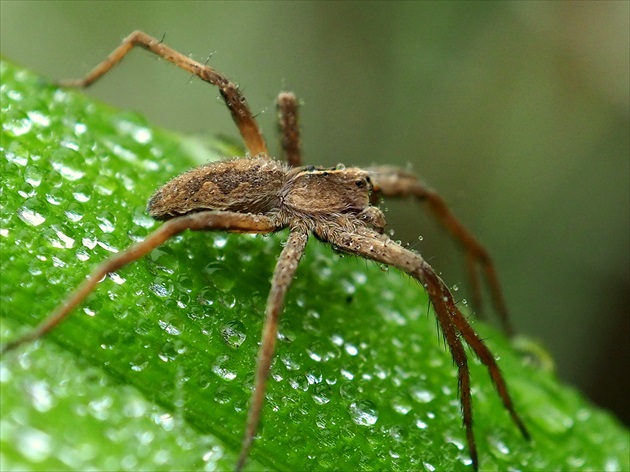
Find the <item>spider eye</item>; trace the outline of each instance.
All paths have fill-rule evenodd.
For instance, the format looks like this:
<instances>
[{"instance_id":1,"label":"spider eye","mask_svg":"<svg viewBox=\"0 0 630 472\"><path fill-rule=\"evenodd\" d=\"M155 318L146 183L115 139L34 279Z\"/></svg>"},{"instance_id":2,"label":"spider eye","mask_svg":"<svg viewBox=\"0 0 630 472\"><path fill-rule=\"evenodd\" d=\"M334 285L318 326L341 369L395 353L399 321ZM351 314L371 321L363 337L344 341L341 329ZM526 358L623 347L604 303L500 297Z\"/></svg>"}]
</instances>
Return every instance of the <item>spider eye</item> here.
<instances>
[{"instance_id":1,"label":"spider eye","mask_svg":"<svg viewBox=\"0 0 630 472\"><path fill-rule=\"evenodd\" d=\"M365 186L366 182L366 180L364 179L359 179L355 181L356 186L360 188Z\"/></svg>"}]
</instances>

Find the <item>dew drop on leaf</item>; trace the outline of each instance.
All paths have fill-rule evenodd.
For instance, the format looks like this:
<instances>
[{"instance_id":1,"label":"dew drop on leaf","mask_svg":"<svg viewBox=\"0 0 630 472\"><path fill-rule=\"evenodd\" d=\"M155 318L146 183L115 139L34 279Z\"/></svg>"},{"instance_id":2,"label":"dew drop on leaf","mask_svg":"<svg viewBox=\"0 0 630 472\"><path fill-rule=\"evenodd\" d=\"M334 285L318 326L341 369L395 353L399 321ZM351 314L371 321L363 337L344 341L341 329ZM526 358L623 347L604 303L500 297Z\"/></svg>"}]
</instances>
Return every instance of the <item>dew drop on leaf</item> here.
<instances>
[{"instance_id":1,"label":"dew drop on leaf","mask_svg":"<svg viewBox=\"0 0 630 472\"><path fill-rule=\"evenodd\" d=\"M351 416L352 421L361 426L370 426L375 424L378 419L378 411L374 403L368 400L363 400L361 401L354 402L349 405L348 410Z\"/></svg>"},{"instance_id":2,"label":"dew drop on leaf","mask_svg":"<svg viewBox=\"0 0 630 472\"><path fill-rule=\"evenodd\" d=\"M246 329L242 322L236 320L232 320L224 325L221 329L221 334L223 339L227 345L235 349L240 347L246 339Z\"/></svg>"}]
</instances>

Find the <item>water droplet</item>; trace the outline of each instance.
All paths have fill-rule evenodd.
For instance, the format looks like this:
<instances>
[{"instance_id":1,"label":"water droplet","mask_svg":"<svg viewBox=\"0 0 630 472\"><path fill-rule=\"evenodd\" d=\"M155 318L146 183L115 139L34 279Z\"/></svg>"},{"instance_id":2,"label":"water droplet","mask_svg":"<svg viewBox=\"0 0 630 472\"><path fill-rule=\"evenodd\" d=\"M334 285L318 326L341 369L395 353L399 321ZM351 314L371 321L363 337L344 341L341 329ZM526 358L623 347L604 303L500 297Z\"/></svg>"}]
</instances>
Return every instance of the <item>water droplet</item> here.
<instances>
[{"instance_id":1,"label":"water droplet","mask_svg":"<svg viewBox=\"0 0 630 472\"><path fill-rule=\"evenodd\" d=\"M35 196L37 193L34 187L28 183L25 182L20 188L17 192L21 197L25 198L29 198Z\"/></svg>"},{"instance_id":2,"label":"water droplet","mask_svg":"<svg viewBox=\"0 0 630 472\"><path fill-rule=\"evenodd\" d=\"M95 238L90 238L84 237L86 238L82 238L82 245L90 250L95 248L99 241Z\"/></svg>"},{"instance_id":3,"label":"water droplet","mask_svg":"<svg viewBox=\"0 0 630 472\"><path fill-rule=\"evenodd\" d=\"M131 369L132 371L137 372L142 372L149 365L148 361L141 362L131 361L130 363Z\"/></svg>"},{"instance_id":4,"label":"water droplet","mask_svg":"<svg viewBox=\"0 0 630 472\"><path fill-rule=\"evenodd\" d=\"M322 383L324 384L318 384L313 387L313 391L312 395L313 399L317 404L322 405L330 402L331 398L331 388L328 384Z\"/></svg>"},{"instance_id":5,"label":"water droplet","mask_svg":"<svg viewBox=\"0 0 630 472\"><path fill-rule=\"evenodd\" d=\"M423 419L418 418L417 420L416 418L416 427L418 427L420 429L425 429L428 427L427 423L422 420Z\"/></svg>"},{"instance_id":6,"label":"water droplet","mask_svg":"<svg viewBox=\"0 0 630 472\"><path fill-rule=\"evenodd\" d=\"M181 329L178 328L171 323L163 320L159 320L158 323L161 328L170 335L177 336L181 334Z\"/></svg>"},{"instance_id":7,"label":"water droplet","mask_svg":"<svg viewBox=\"0 0 630 472\"><path fill-rule=\"evenodd\" d=\"M296 336L296 333L291 328L287 326L284 326L280 328L280 329L277 336L278 339L285 342L291 343L295 340Z\"/></svg>"},{"instance_id":8,"label":"water droplet","mask_svg":"<svg viewBox=\"0 0 630 472\"><path fill-rule=\"evenodd\" d=\"M361 426L370 426L375 424L378 419L378 410L372 401L367 400L361 400L363 401L354 402L349 405L348 410L354 423Z\"/></svg>"},{"instance_id":9,"label":"water droplet","mask_svg":"<svg viewBox=\"0 0 630 472\"><path fill-rule=\"evenodd\" d=\"M343 382L339 387L339 392L341 397L349 401L355 401L359 394L357 385L351 382Z\"/></svg>"},{"instance_id":10,"label":"water droplet","mask_svg":"<svg viewBox=\"0 0 630 472\"><path fill-rule=\"evenodd\" d=\"M314 341L307 349L307 353L309 357L313 360L317 362L325 362L334 356L332 353L327 351L323 343L318 341Z\"/></svg>"},{"instance_id":11,"label":"water droplet","mask_svg":"<svg viewBox=\"0 0 630 472\"><path fill-rule=\"evenodd\" d=\"M351 372L345 369L341 369L341 371L340 372L343 377L349 380L355 379L354 378L354 374Z\"/></svg>"},{"instance_id":12,"label":"water droplet","mask_svg":"<svg viewBox=\"0 0 630 472\"><path fill-rule=\"evenodd\" d=\"M621 471L622 469L621 465L617 457L611 457L605 460L604 470L607 472L612 472Z\"/></svg>"},{"instance_id":13,"label":"water droplet","mask_svg":"<svg viewBox=\"0 0 630 472\"><path fill-rule=\"evenodd\" d=\"M88 185L84 184L80 184L73 189L72 193L76 201L83 203L90 200L91 196L92 187Z\"/></svg>"},{"instance_id":14,"label":"water droplet","mask_svg":"<svg viewBox=\"0 0 630 472\"><path fill-rule=\"evenodd\" d=\"M399 311L388 308L384 308L383 312L385 319L392 322L397 325L401 326L405 326L407 323L407 319Z\"/></svg>"},{"instance_id":15,"label":"water droplet","mask_svg":"<svg viewBox=\"0 0 630 472\"><path fill-rule=\"evenodd\" d=\"M281 360L288 370L293 370L291 371L299 370L301 367L300 360L299 362L299 357L292 353L288 353L280 357Z\"/></svg>"},{"instance_id":16,"label":"water droplet","mask_svg":"<svg viewBox=\"0 0 630 472\"><path fill-rule=\"evenodd\" d=\"M153 228L156 222L149 216L143 212L136 212L133 216L133 223L144 228L149 229Z\"/></svg>"},{"instance_id":17,"label":"water droplet","mask_svg":"<svg viewBox=\"0 0 630 472\"><path fill-rule=\"evenodd\" d=\"M33 208L39 206L32 203L30 205L28 200L24 205L17 210L18 217L24 222L33 226L38 226L43 223L47 219L39 213Z\"/></svg>"},{"instance_id":18,"label":"water droplet","mask_svg":"<svg viewBox=\"0 0 630 472\"><path fill-rule=\"evenodd\" d=\"M32 128L32 122L29 118L27 114L21 111L15 111L3 119L2 123L2 127L11 137L11 135L15 137L21 136L29 132Z\"/></svg>"},{"instance_id":19,"label":"water droplet","mask_svg":"<svg viewBox=\"0 0 630 472\"><path fill-rule=\"evenodd\" d=\"M128 162L133 163L138 162L138 155L134 152L118 143L115 143L111 141L106 141L102 142L111 150L111 152L121 159Z\"/></svg>"},{"instance_id":20,"label":"water droplet","mask_svg":"<svg viewBox=\"0 0 630 472\"><path fill-rule=\"evenodd\" d=\"M233 320L225 324L221 329L221 334L224 341L231 347L235 349L240 347L246 339L246 329L242 322L237 320Z\"/></svg>"},{"instance_id":21,"label":"water droplet","mask_svg":"<svg viewBox=\"0 0 630 472\"><path fill-rule=\"evenodd\" d=\"M235 274L220 262L211 262L204 267L204 273L210 276L210 279L215 287L215 288L224 292L228 292L235 284L236 280Z\"/></svg>"},{"instance_id":22,"label":"water droplet","mask_svg":"<svg viewBox=\"0 0 630 472\"><path fill-rule=\"evenodd\" d=\"M159 297L165 298L171 295L173 291L173 285L161 278L157 278L155 282L149 286L150 290Z\"/></svg>"},{"instance_id":23,"label":"water droplet","mask_svg":"<svg viewBox=\"0 0 630 472\"><path fill-rule=\"evenodd\" d=\"M168 463L171 459L171 455L169 451L162 449L153 454L152 458L154 466L155 465L159 467L157 468L163 468L159 466L162 466Z\"/></svg>"},{"instance_id":24,"label":"water droplet","mask_svg":"<svg viewBox=\"0 0 630 472\"><path fill-rule=\"evenodd\" d=\"M322 374L317 370L313 371L311 371L306 373L306 377L310 385L311 384L318 384L322 382L323 378Z\"/></svg>"},{"instance_id":25,"label":"water droplet","mask_svg":"<svg viewBox=\"0 0 630 472\"><path fill-rule=\"evenodd\" d=\"M389 453L390 457L393 457L391 458L396 459L400 458L400 453L393 450L390 450Z\"/></svg>"},{"instance_id":26,"label":"water droplet","mask_svg":"<svg viewBox=\"0 0 630 472\"><path fill-rule=\"evenodd\" d=\"M586 408L581 408L577 411L576 415L576 419L577 417L578 421L584 422L589 420L590 419L592 415L590 410Z\"/></svg>"},{"instance_id":27,"label":"water droplet","mask_svg":"<svg viewBox=\"0 0 630 472\"><path fill-rule=\"evenodd\" d=\"M17 102L21 101L24 98L23 93L17 90L8 90L7 93L7 97L13 101Z\"/></svg>"},{"instance_id":28,"label":"water droplet","mask_svg":"<svg viewBox=\"0 0 630 472\"><path fill-rule=\"evenodd\" d=\"M25 172L25 181L31 185L37 187L41 184L42 178L42 173L38 167L30 165L32 166L28 166Z\"/></svg>"},{"instance_id":29,"label":"water droplet","mask_svg":"<svg viewBox=\"0 0 630 472\"><path fill-rule=\"evenodd\" d=\"M455 438L447 435L445 438L446 442L455 446L459 451L463 451L465 447L463 442L458 439Z\"/></svg>"},{"instance_id":30,"label":"water droplet","mask_svg":"<svg viewBox=\"0 0 630 472\"><path fill-rule=\"evenodd\" d=\"M49 457L52 451L52 438L48 434L36 429L28 427L21 427L15 435L21 439L17 442L17 446L21 453L30 461L37 463L44 461Z\"/></svg>"},{"instance_id":31,"label":"water droplet","mask_svg":"<svg viewBox=\"0 0 630 472\"><path fill-rule=\"evenodd\" d=\"M348 343L346 343L344 347L345 350L348 354L352 356L356 356L357 355L359 351L357 347L352 344Z\"/></svg>"},{"instance_id":32,"label":"water droplet","mask_svg":"<svg viewBox=\"0 0 630 472\"><path fill-rule=\"evenodd\" d=\"M83 123L81 123L77 122L74 126L74 134L78 135L79 136L83 134L87 131L87 126Z\"/></svg>"},{"instance_id":33,"label":"water droplet","mask_svg":"<svg viewBox=\"0 0 630 472\"><path fill-rule=\"evenodd\" d=\"M219 470L220 468L217 463L224 455L226 453L217 445L215 445L207 452L202 456L202 460L207 463L204 470Z\"/></svg>"},{"instance_id":34,"label":"water droplet","mask_svg":"<svg viewBox=\"0 0 630 472\"><path fill-rule=\"evenodd\" d=\"M150 129L143 127L139 127L133 131L132 135L134 139L135 140L139 143L141 144L145 144L152 140L152 133Z\"/></svg>"},{"instance_id":35,"label":"water droplet","mask_svg":"<svg viewBox=\"0 0 630 472\"><path fill-rule=\"evenodd\" d=\"M201 290L197 298L199 305L212 306L214 303L214 297L216 297L216 291L212 288L206 288Z\"/></svg>"},{"instance_id":36,"label":"water droplet","mask_svg":"<svg viewBox=\"0 0 630 472\"><path fill-rule=\"evenodd\" d=\"M96 218L98 227L105 233L112 233L115 229L116 218L112 213L105 211L97 215Z\"/></svg>"},{"instance_id":37,"label":"water droplet","mask_svg":"<svg viewBox=\"0 0 630 472\"><path fill-rule=\"evenodd\" d=\"M175 423L174 419L172 415L167 413L159 415L154 415L153 420L156 425L160 425L166 432L174 430Z\"/></svg>"},{"instance_id":38,"label":"water droplet","mask_svg":"<svg viewBox=\"0 0 630 472\"><path fill-rule=\"evenodd\" d=\"M343 338L340 335L334 334L331 337L331 339L334 345L341 347L342 346L344 342Z\"/></svg>"},{"instance_id":39,"label":"water droplet","mask_svg":"<svg viewBox=\"0 0 630 472\"><path fill-rule=\"evenodd\" d=\"M41 412L49 411L53 405L53 398L51 394L49 386L46 382L41 381L37 381L28 385L28 394L34 408Z\"/></svg>"},{"instance_id":40,"label":"water droplet","mask_svg":"<svg viewBox=\"0 0 630 472\"><path fill-rule=\"evenodd\" d=\"M83 209L81 205L75 202L69 204L64 211L64 215L72 222L75 223L81 221L83 217L82 209Z\"/></svg>"},{"instance_id":41,"label":"water droplet","mask_svg":"<svg viewBox=\"0 0 630 472\"><path fill-rule=\"evenodd\" d=\"M220 249L224 248L227 244L228 240L228 236L218 235L214 235L213 242L213 246L216 248Z\"/></svg>"},{"instance_id":42,"label":"water droplet","mask_svg":"<svg viewBox=\"0 0 630 472\"><path fill-rule=\"evenodd\" d=\"M341 287L346 294L351 295L355 293L356 292L356 288L353 283L347 280L343 279L340 282Z\"/></svg>"},{"instance_id":43,"label":"water droplet","mask_svg":"<svg viewBox=\"0 0 630 472\"><path fill-rule=\"evenodd\" d=\"M423 462L423 465L426 471L429 472L435 472L436 470L435 466L427 462Z\"/></svg>"},{"instance_id":44,"label":"water droplet","mask_svg":"<svg viewBox=\"0 0 630 472\"><path fill-rule=\"evenodd\" d=\"M42 127L48 127L50 124L50 117L45 115L42 113L38 111L30 111L27 113L30 120L34 123Z\"/></svg>"},{"instance_id":45,"label":"water droplet","mask_svg":"<svg viewBox=\"0 0 630 472\"><path fill-rule=\"evenodd\" d=\"M123 414L128 417L133 418L140 418L145 416L147 410L149 405L141 396L134 391L130 389L130 393L129 396L123 404Z\"/></svg>"},{"instance_id":46,"label":"water droplet","mask_svg":"<svg viewBox=\"0 0 630 472\"><path fill-rule=\"evenodd\" d=\"M159 353L158 352L158 357L164 362L170 362L176 359L178 353L174 343L170 342L166 342L162 347Z\"/></svg>"},{"instance_id":47,"label":"water droplet","mask_svg":"<svg viewBox=\"0 0 630 472\"><path fill-rule=\"evenodd\" d=\"M577 470L582 469L585 463L586 463L586 459L583 457L577 456L570 456L566 458L566 460L570 470ZM606 468L605 470L619 470L617 469L610 469Z\"/></svg>"},{"instance_id":48,"label":"water droplet","mask_svg":"<svg viewBox=\"0 0 630 472\"><path fill-rule=\"evenodd\" d=\"M404 415L406 415L412 408L411 404L406 400L400 397L396 397L392 399L392 408L398 413Z\"/></svg>"},{"instance_id":49,"label":"water droplet","mask_svg":"<svg viewBox=\"0 0 630 472\"><path fill-rule=\"evenodd\" d=\"M152 273L163 272L167 274L172 274L179 269L179 258L174 254L169 247L162 247L153 250L150 254L148 261L150 261L150 269Z\"/></svg>"},{"instance_id":50,"label":"water droplet","mask_svg":"<svg viewBox=\"0 0 630 472\"><path fill-rule=\"evenodd\" d=\"M402 442L406 439L407 435L406 431L404 427L398 425L394 425L388 430L389 434L392 438L398 442Z\"/></svg>"},{"instance_id":51,"label":"water droplet","mask_svg":"<svg viewBox=\"0 0 630 472\"><path fill-rule=\"evenodd\" d=\"M431 392L423 389L415 388L410 391L412 398L421 403L428 403L432 401L435 397L435 395Z\"/></svg>"},{"instance_id":52,"label":"water droplet","mask_svg":"<svg viewBox=\"0 0 630 472\"><path fill-rule=\"evenodd\" d=\"M236 304L236 298L234 294L227 293L223 293L219 298L219 300L223 306L229 309L235 308Z\"/></svg>"},{"instance_id":53,"label":"water droplet","mask_svg":"<svg viewBox=\"0 0 630 472\"><path fill-rule=\"evenodd\" d=\"M289 384L293 389L306 392L308 390L309 386L308 380L305 376L301 375L291 376L287 378Z\"/></svg>"},{"instance_id":54,"label":"water droplet","mask_svg":"<svg viewBox=\"0 0 630 472\"><path fill-rule=\"evenodd\" d=\"M217 386L214 392L214 399L217 403L222 404L228 404L232 400L231 393L231 389L226 385L222 384ZM212 385L212 380L208 381L209 382L204 382L202 388L207 388L211 383Z\"/></svg>"},{"instance_id":55,"label":"water droplet","mask_svg":"<svg viewBox=\"0 0 630 472\"><path fill-rule=\"evenodd\" d=\"M491 446L491 452L496 456L506 456L511 453L505 442L494 436L488 437L488 442ZM463 450L463 444L462 447Z\"/></svg>"},{"instance_id":56,"label":"water droplet","mask_svg":"<svg viewBox=\"0 0 630 472\"><path fill-rule=\"evenodd\" d=\"M64 194L62 189L57 188L53 188L47 193L45 198L47 202L53 205L58 205L62 203L64 199Z\"/></svg>"},{"instance_id":57,"label":"water droplet","mask_svg":"<svg viewBox=\"0 0 630 472\"><path fill-rule=\"evenodd\" d=\"M56 239L51 239L50 241L54 247L61 248L71 248L74 246L75 240L64 233L60 230L54 230L55 232Z\"/></svg>"},{"instance_id":58,"label":"water droplet","mask_svg":"<svg viewBox=\"0 0 630 472\"><path fill-rule=\"evenodd\" d=\"M97 176L93 183L93 186L96 191L102 195L108 196L113 194L117 190L119 186L119 181L113 177L101 174Z\"/></svg>"},{"instance_id":59,"label":"water droplet","mask_svg":"<svg viewBox=\"0 0 630 472\"><path fill-rule=\"evenodd\" d=\"M48 283L52 285L56 285L64 279L65 275L65 270L61 269L58 267L51 267L46 270L46 280L48 280Z\"/></svg>"},{"instance_id":60,"label":"water droplet","mask_svg":"<svg viewBox=\"0 0 630 472\"><path fill-rule=\"evenodd\" d=\"M64 179L71 181L78 180L84 176L84 172L80 170L84 163L85 159L80 153L67 147L62 147L53 152L50 157L50 160L53 167Z\"/></svg>"},{"instance_id":61,"label":"water droplet","mask_svg":"<svg viewBox=\"0 0 630 472\"><path fill-rule=\"evenodd\" d=\"M226 364L229 359L228 356L218 356L213 366L212 367L212 371L220 377L225 380L230 381L234 380L237 376L236 372L233 371L227 368L224 364Z\"/></svg>"},{"instance_id":62,"label":"water droplet","mask_svg":"<svg viewBox=\"0 0 630 472\"><path fill-rule=\"evenodd\" d=\"M90 401L88 406L90 414L95 418L101 420L105 420L109 417L110 413L110 408L113 404L113 400L111 396L107 395L97 399Z\"/></svg>"}]
</instances>

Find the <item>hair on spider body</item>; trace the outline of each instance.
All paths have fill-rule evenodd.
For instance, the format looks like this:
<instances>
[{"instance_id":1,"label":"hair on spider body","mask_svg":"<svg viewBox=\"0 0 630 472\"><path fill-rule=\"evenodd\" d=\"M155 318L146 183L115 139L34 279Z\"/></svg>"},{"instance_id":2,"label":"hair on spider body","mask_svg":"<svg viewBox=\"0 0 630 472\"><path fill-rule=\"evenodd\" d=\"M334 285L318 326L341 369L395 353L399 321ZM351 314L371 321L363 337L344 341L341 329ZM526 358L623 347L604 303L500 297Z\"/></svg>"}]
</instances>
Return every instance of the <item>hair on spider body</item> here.
<instances>
[{"instance_id":1,"label":"hair on spider body","mask_svg":"<svg viewBox=\"0 0 630 472\"><path fill-rule=\"evenodd\" d=\"M342 165L332 168L320 168L312 166L291 168L280 162L264 156L258 156L219 161L200 166L185 172L163 185L150 199L147 210L152 217L158 220L166 220L191 213L205 211L226 211L240 213L264 215L276 221L279 229L287 226L302 225L309 231L314 231L318 221L325 217L330 220L333 215L359 216L365 213L381 213L378 209L369 205L372 186L369 172L358 168L346 168ZM372 216L370 220L385 222L383 216Z\"/></svg>"},{"instance_id":2,"label":"hair on spider body","mask_svg":"<svg viewBox=\"0 0 630 472\"><path fill-rule=\"evenodd\" d=\"M282 249L272 277L254 383L240 454L235 469L241 470L247 458L258 427L284 300L310 236L330 244L334 249L397 268L414 278L427 292L440 329L457 369L460 404L469 452L475 471L479 463L473 425L471 382L464 342L470 347L487 369L504 407L524 437L529 439L529 434L514 406L504 378L493 355L459 309L448 287L425 260L418 254L405 248L384 234L385 219L383 213L371 203L382 197L409 197L423 201L463 248L476 305L480 303L480 271L489 285L493 302L507 332L511 332L506 309L492 260L487 252L454 216L441 198L412 174L390 166L384 166L367 169L339 166L332 168L302 166L297 115L298 101L292 93L282 91L277 100L282 154L287 163L269 158L266 143L246 101L236 86L221 73L170 48L159 40L136 30L103 61L82 79L62 82L64 86L87 87L105 74L136 46L144 48L218 88L244 141L250 157L213 162L187 171L163 185L150 199L147 210L152 217L165 222L145 238L100 264L81 285L30 333L2 346L2 353L49 333L85 299L103 277L142 257L172 237L187 230L266 234L289 228L289 236Z\"/></svg>"},{"instance_id":3,"label":"hair on spider body","mask_svg":"<svg viewBox=\"0 0 630 472\"><path fill-rule=\"evenodd\" d=\"M189 170L167 182L149 200L147 211L156 220L166 220L189 213L209 210L247 213L266 214L273 209L278 207L281 190L284 184L286 174L289 169L285 164L259 156L251 158L239 158L209 163Z\"/></svg>"}]
</instances>

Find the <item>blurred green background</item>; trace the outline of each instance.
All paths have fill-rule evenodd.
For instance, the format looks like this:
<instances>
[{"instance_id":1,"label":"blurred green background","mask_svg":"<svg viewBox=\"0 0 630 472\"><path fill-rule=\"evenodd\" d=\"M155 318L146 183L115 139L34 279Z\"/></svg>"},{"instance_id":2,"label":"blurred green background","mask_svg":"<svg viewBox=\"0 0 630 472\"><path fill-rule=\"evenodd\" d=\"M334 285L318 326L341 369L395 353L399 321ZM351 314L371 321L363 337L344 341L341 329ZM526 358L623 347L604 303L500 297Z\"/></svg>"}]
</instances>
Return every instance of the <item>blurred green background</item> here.
<instances>
[{"instance_id":1,"label":"blurred green background","mask_svg":"<svg viewBox=\"0 0 630 472\"><path fill-rule=\"evenodd\" d=\"M52 79L81 77L134 29L142 29L202 62L211 54L210 64L240 83L272 147L276 150L274 98L281 89L294 90L302 99L301 118L305 158L308 164L365 166L377 163L410 166L445 197L457 214L494 255L517 332L541 340L555 359L560 377L580 387L587 395L629 423L630 244L629 59L629 2L420 2L416 3L300 2L18 2L1 1L1 55ZM87 92L119 108L137 110L161 126L191 134L237 134L215 90L142 51L136 51L113 73ZM462 255L445 233L411 202L387 202L387 216L397 239L411 242L453 285L466 286Z\"/></svg>"}]
</instances>

